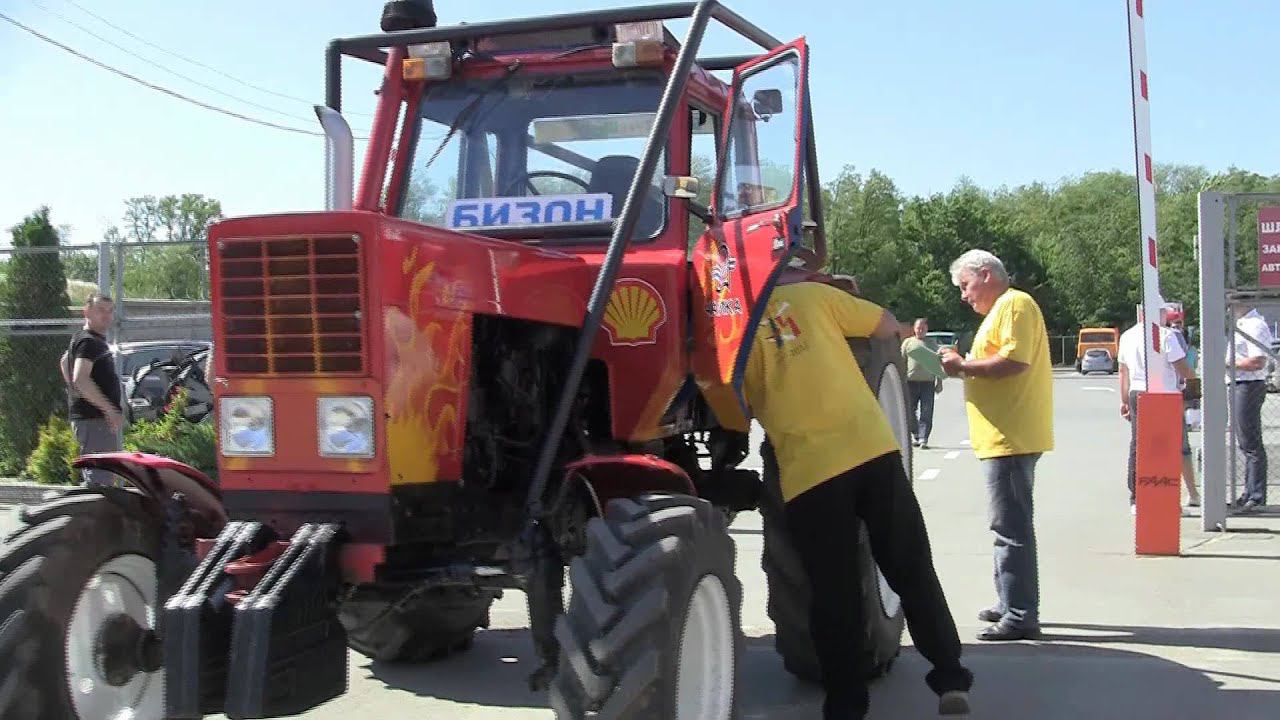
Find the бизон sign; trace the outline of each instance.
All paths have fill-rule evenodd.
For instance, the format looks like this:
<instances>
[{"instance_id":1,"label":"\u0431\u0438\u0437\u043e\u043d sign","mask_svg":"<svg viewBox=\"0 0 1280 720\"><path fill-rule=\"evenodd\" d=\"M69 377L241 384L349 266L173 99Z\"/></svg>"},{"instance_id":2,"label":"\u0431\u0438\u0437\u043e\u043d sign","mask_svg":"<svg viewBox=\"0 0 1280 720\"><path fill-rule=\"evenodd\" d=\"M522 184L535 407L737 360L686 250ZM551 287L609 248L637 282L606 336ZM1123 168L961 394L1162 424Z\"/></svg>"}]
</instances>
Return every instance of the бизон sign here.
<instances>
[{"instance_id":1,"label":"\u0431\u0438\u0437\u043e\u043d sign","mask_svg":"<svg viewBox=\"0 0 1280 720\"><path fill-rule=\"evenodd\" d=\"M1280 286L1280 206L1259 207L1258 226L1259 251L1258 255L1259 265L1259 285L1265 287L1273 287Z\"/></svg>"}]
</instances>

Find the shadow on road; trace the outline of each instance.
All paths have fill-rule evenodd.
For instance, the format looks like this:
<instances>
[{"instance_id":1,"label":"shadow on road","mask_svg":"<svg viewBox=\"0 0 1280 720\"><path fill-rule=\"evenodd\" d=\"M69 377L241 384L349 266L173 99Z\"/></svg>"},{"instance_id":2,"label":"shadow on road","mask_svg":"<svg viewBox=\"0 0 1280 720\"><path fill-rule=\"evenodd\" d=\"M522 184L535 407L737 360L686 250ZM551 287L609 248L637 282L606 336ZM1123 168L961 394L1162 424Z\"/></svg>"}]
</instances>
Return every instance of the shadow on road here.
<instances>
[{"instance_id":1,"label":"shadow on road","mask_svg":"<svg viewBox=\"0 0 1280 720\"><path fill-rule=\"evenodd\" d=\"M1172 628L1141 626L1119 626L1092 624L1053 623L1043 626L1042 642L1121 643L1207 649L1217 649L1269 653L1280 653L1280 629L1218 627L1220 628Z\"/></svg>"},{"instance_id":2,"label":"shadow on road","mask_svg":"<svg viewBox=\"0 0 1280 720\"><path fill-rule=\"evenodd\" d=\"M1280 560L1280 556L1274 555L1258 555L1243 553L1234 554L1228 553L1183 553L1180 557L1195 559L1214 559L1237 560Z\"/></svg>"},{"instance_id":3,"label":"shadow on road","mask_svg":"<svg viewBox=\"0 0 1280 720\"><path fill-rule=\"evenodd\" d=\"M1275 720L1280 702L1280 682L1270 678L1228 672L1219 675L1272 684L1276 690L1227 690L1199 669L1139 652L1067 642L1096 643L1127 642L1176 647L1199 647L1280 653L1280 630L1238 629L1177 629L1080 624L1046 627L1055 643L965 646L965 662L977 675L972 694L973 717L1006 720L1165 720L1169 718L1222 717L1234 720ZM423 696L491 707L546 708L545 694L529 692L525 679L535 666L527 630L495 630L481 633L472 651L454 659L420 665L365 664L361 667L389 687ZM743 720L792 720L817 716L821 697L816 687L795 679L784 670L769 636L748 638L738 696ZM872 685L872 720L936 717L936 701L922 681L929 665L912 649L906 648L891 674Z\"/></svg>"},{"instance_id":4,"label":"shadow on road","mask_svg":"<svg viewBox=\"0 0 1280 720\"><path fill-rule=\"evenodd\" d=\"M529 691L527 677L537 669L537 659L528 629L498 629L478 632L472 648L463 654L443 660L418 664L403 664L368 662L358 668L389 687L418 695L488 706L542 708L547 707L546 694Z\"/></svg>"}]
</instances>

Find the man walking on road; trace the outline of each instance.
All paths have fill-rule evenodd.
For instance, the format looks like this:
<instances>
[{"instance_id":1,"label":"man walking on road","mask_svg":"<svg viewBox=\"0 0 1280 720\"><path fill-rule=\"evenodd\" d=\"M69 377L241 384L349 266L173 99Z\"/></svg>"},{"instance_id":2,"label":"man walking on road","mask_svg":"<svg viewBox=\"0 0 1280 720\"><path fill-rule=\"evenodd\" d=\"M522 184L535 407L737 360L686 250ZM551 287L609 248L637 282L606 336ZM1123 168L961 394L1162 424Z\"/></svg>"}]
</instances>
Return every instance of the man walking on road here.
<instances>
[{"instance_id":1,"label":"man walking on road","mask_svg":"<svg viewBox=\"0 0 1280 720\"><path fill-rule=\"evenodd\" d=\"M122 387L105 334L111 325L114 309L111 298L101 295L91 295L84 306L85 326L72 337L69 348L60 361L61 372L67 385L70 419L81 455L121 450L123 419L121 409ZM114 475L104 470L84 469L83 474L86 486L113 485Z\"/></svg>"},{"instance_id":2,"label":"man walking on road","mask_svg":"<svg viewBox=\"0 0 1280 720\"><path fill-rule=\"evenodd\" d=\"M1273 336L1263 316L1255 310L1236 305L1235 312L1237 320L1233 335L1235 362L1234 385L1232 389L1232 405L1234 421L1237 425L1237 443L1245 458L1245 487L1242 495L1233 502L1243 512L1255 512L1267 503L1267 474L1268 458L1262 435L1261 411L1266 399L1267 352L1263 348L1271 348Z\"/></svg>"},{"instance_id":3,"label":"man walking on road","mask_svg":"<svg viewBox=\"0 0 1280 720\"><path fill-rule=\"evenodd\" d=\"M946 599L936 575L923 516L904 469L895 436L848 346L847 337L896 338L901 328L891 312L832 287L788 274L773 292L752 345L744 378L746 400L775 448L788 527L812 587L811 628L825 690L824 717L828 720L864 718L870 704L861 662L864 637L861 581L857 556L860 517L868 528L873 556L894 591L899 594L915 647L934 665L926 680L939 699L940 715L967 715L972 674L961 665L961 645Z\"/></svg>"},{"instance_id":4,"label":"man walking on road","mask_svg":"<svg viewBox=\"0 0 1280 720\"><path fill-rule=\"evenodd\" d=\"M916 319L913 325L913 335L904 340L901 347L901 353L906 360L909 397L912 420L911 433L913 442L923 449L927 449L932 427L936 393L941 393L942 383L941 378L936 378L918 361L909 353L920 348L928 349L925 340L928 330L927 319L922 317Z\"/></svg>"},{"instance_id":5,"label":"man walking on road","mask_svg":"<svg viewBox=\"0 0 1280 720\"><path fill-rule=\"evenodd\" d=\"M1139 310L1138 323L1121 334L1118 351L1121 415L1130 421L1131 429L1127 477L1131 513L1136 515L1136 465L1138 396L1148 390L1145 335L1145 323ZM1181 380L1191 380L1195 375L1186 361L1184 348L1175 332L1162 326L1161 341L1162 351L1149 367L1152 374L1160 377L1161 391L1174 392L1179 390ZM1197 507L1201 502L1195 478L1195 472L1185 419L1180 419L1182 427L1182 472L1189 498L1188 506Z\"/></svg>"},{"instance_id":6,"label":"man walking on road","mask_svg":"<svg viewBox=\"0 0 1280 720\"><path fill-rule=\"evenodd\" d=\"M983 466L989 491L989 520L995 536L994 575L998 604L979 613L981 621L995 623L977 635L979 640L1006 641L1036 638L1039 634L1039 597L1037 555L1033 516L1034 467L1042 454L1053 448L1052 405L1052 371L1049 358L1047 333L1040 308L1028 294L1010 287L1008 274L998 257L983 250L969 250L951 265L951 275L964 301L983 317L967 360L952 350L944 351L941 362L949 375L964 377L970 441Z\"/></svg>"}]
</instances>

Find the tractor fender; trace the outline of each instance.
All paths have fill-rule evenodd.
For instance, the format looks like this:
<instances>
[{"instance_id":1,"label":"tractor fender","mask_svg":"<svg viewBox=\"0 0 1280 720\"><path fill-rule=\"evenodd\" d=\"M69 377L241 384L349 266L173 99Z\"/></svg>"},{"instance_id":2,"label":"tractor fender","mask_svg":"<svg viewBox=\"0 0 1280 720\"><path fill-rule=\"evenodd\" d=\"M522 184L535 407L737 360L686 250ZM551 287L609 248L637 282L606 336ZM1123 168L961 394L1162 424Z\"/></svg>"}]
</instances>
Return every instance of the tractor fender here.
<instances>
[{"instance_id":1,"label":"tractor fender","mask_svg":"<svg viewBox=\"0 0 1280 720\"><path fill-rule=\"evenodd\" d=\"M170 458L144 453L112 452L79 456L72 464L77 468L90 468L106 470L118 476L125 482L162 506L175 493L182 493L195 522L194 529L198 537L216 537L229 518L221 499L221 493L215 482L199 470Z\"/></svg>"},{"instance_id":2,"label":"tractor fender","mask_svg":"<svg viewBox=\"0 0 1280 720\"><path fill-rule=\"evenodd\" d=\"M679 466L656 456L647 454L624 454L620 455L588 455L565 466L566 485L571 484L575 477L579 478L590 494L597 514L613 499L634 498L645 494L667 492L692 496L697 495L694 485L685 470Z\"/></svg>"}]
</instances>

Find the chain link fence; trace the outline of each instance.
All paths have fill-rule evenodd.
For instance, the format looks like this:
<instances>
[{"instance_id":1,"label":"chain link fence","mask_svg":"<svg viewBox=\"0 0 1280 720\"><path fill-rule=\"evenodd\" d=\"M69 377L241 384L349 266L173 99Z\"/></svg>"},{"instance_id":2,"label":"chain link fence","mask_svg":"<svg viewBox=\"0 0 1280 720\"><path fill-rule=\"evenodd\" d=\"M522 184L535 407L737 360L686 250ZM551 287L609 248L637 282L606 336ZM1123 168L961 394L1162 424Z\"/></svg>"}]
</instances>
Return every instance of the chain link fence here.
<instances>
[{"instance_id":1,"label":"chain link fence","mask_svg":"<svg viewBox=\"0 0 1280 720\"><path fill-rule=\"evenodd\" d=\"M1255 311L1263 317L1271 338L1259 337L1237 329L1234 340L1228 343L1227 373L1228 394L1226 412L1228 433L1228 501L1235 500L1245 495L1250 471L1250 458L1259 442L1267 488L1266 500L1275 505L1280 499L1280 368L1274 356L1280 344L1275 341L1280 335L1277 331L1277 323L1280 319L1280 301L1273 300L1240 298L1228 302L1230 314L1228 329L1235 328L1236 313L1242 314ZM1246 345L1258 351L1266 350L1272 357L1268 357L1259 382L1257 375L1237 368L1236 359L1244 357ZM1262 397L1258 424L1251 417L1248 396L1251 392Z\"/></svg>"},{"instance_id":2,"label":"chain link fence","mask_svg":"<svg viewBox=\"0 0 1280 720\"><path fill-rule=\"evenodd\" d=\"M1259 271L1270 258L1260 256L1259 231L1259 207L1280 205L1280 195L1243 194L1227 198L1226 268L1227 392L1227 456L1228 502L1246 498L1249 475L1261 466L1267 488L1265 499L1273 508L1280 503L1280 371L1276 353L1280 346L1280 289ZM1265 365L1259 373L1236 368L1237 358L1260 354L1266 355ZM1253 415L1259 395L1261 400L1260 422L1256 422Z\"/></svg>"},{"instance_id":3,"label":"chain link fence","mask_svg":"<svg viewBox=\"0 0 1280 720\"><path fill-rule=\"evenodd\" d=\"M1076 361L1078 342L1078 336L1072 335L1070 336L1050 336L1049 345L1051 363L1056 367L1074 366Z\"/></svg>"},{"instance_id":4,"label":"chain link fence","mask_svg":"<svg viewBox=\"0 0 1280 720\"><path fill-rule=\"evenodd\" d=\"M115 321L109 333L117 368L129 390L131 373L147 363L163 360L212 340L211 329L207 248L204 242L104 242L99 244L0 248L0 476L20 475L38 440L39 430L53 415L66 416L66 387L59 361L74 333L84 325L82 310L86 299L95 292L115 299Z\"/></svg>"}]
</instances>

